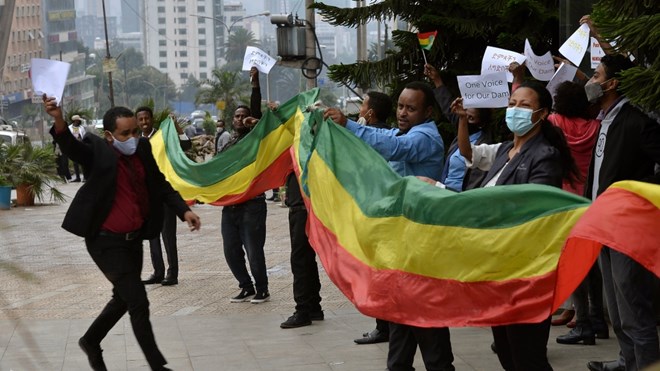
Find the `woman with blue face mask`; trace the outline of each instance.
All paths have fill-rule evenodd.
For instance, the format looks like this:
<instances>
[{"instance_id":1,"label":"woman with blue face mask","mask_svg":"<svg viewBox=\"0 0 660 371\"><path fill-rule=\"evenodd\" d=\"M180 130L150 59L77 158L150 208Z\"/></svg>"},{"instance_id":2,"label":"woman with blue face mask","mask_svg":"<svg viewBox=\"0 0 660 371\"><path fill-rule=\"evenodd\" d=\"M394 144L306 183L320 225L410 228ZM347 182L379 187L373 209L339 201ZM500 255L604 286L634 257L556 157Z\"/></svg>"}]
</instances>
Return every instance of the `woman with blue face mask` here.
<instances>
[{"instance_id":1,"label":"woman with blue face mask","mask_svg":"<svg viewBox=\"0 0 660 371\"><path fill-rule=\"evenodd\" d=\"M546 88L536 82L525 82L511 94L506 114L506 125L514 135L513 140L501 143L473 145L469 141L467 115L462 105L462 98L456 99L452 104L452 110L459 116L458 137L459 150L464 157L468 167L487 171L487 175L482 182L481 187L533 183L550 185L561 188L563 179L573 180L578 179L579 173L562 132L546 119L551 112L552 102L551 95ZM498 357L503 368L508 371L519 371L534 370L545 371L552 370L546 355L551 320L551 316L539 323L514 324L493 327L492 330ZM530 248L534 247L530 238Z\"/></svg>"},{"instance_id":2,"label":"woman with blue face mask","mask_svg":"<svg viewBox=\"0 0 660 371\"><path fill-rule=\"evenodd\" d=\"M500 185L535 183L561 187L564 179L571 181L579 178L579 174L563 133L546 119L551 111L552 99L547 89L536 82L525 82L511 95L505 117L507 126L514 135L513 141L493 144L471 145L468 138L467 116L462 105L462 98L457 98L452 104L452 109L459 117L458 136L459 150L466 159L468 167L480 169L489 172L480 186L485 187Z\"/></svg>"}]
</instances>

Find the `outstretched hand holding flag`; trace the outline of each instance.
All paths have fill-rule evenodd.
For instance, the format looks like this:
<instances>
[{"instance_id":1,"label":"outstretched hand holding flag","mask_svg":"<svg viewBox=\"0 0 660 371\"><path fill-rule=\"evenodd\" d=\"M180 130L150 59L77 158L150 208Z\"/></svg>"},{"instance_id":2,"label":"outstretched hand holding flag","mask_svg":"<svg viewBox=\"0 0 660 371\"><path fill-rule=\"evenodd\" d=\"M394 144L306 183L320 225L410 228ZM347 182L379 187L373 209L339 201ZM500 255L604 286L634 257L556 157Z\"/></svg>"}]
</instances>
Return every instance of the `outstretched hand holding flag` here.
<instances>
[{"instance_id":1,"label":"outstretched hand holding flag","mask_svg":"<svg viewBox=\"0 0 660 371\"><path fill-rule=\"evenodd\" d=\"M437 31L431 31L433 32L418 33L418 40L424 56L425 63L428 63L425 55L424 50L431 50L434 41L437 34Z\"/></svg>"}]
</instances>

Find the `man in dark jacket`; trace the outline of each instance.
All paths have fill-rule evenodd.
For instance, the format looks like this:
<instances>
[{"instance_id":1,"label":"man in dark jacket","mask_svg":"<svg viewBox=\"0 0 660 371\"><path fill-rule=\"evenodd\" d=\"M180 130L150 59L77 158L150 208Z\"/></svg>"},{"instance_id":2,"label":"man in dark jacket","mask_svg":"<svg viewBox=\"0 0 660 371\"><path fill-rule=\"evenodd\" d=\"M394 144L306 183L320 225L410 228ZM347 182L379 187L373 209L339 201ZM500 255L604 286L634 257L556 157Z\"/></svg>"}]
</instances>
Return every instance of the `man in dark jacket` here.
<instances>
[{"instance_id":1,"label":"man in dark jacket","mask_svg":"<svg viewBox=\"0 0 660 371\"><path fill-rule=\"evenodd\" d=\"M584 87L590 101L600 105L602 118L600 130L591 163L585 188L585 197L594 199L615 182L625 180L652 181L655 174L655 164L660 162L660 125L627 101L629 100L620 93L620 73L633 66L629 59L621 55L607 55L602 58L592 77ZM628 256L604 246L599 257L599 263L602 271L604 288L609 316L621 350L619 360L611 362L592 361L588 363L589 370L623 370L634 371L646 368L660 359L660 349L653 303L653 288L657 279L653 274Z\"/></svg>"},{"instance_id":2,"label":"man in dark jacket","mask_svg":"<svg viewBox=\"0 0 660 371\"><path fill-rule=\"evenodd\" d=\"M164 203L173 209L180 219L187 222L191 230L197 230L201 226L199 217L191 211L179 195L165 179L154 160L149 142L146 138L139 138L140 132L133 112L123 107L114 107L106 112L103 119L104 133L102 138L89 133L80 141L76 140L67 127L60 108L54 98L48 98L44 95L45 111L56 120L51 132L63 153L82 165L86 183L81 187L72 201L64 219L62 227L73 234L84 237L88 252L94 261L113 286L113 297L78 342L88 357L89 362L94 370L106 370L102 355L100 342L128 310L136 338L152 370L168 370L164 366L167 362L157 347L149 318L149 304L144 286L140 279L143 258L142 241L156 237L162 229Z\"/></svg>"}]
</instances>

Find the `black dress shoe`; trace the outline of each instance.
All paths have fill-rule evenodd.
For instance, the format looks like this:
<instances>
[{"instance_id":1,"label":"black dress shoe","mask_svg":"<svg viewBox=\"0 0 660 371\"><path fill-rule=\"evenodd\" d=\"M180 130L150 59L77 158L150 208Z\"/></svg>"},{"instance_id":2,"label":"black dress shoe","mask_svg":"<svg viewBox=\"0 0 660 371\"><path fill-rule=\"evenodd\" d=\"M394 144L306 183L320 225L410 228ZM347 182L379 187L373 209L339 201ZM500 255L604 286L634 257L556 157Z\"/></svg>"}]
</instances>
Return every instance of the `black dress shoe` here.
<instances>
[{"instance_id":1,"label":"black dress shoe","mask_svg":"<svg viewBox=\"0 0 660 371\"><path fill-rule=\"evenodd\" d=\"M374 329L374 330L368 333L363 334L363 338L355 339L354 342L358 344L372 344L384 342L389 342L389 333L382 332L378 329Z\"/></svg>"},{"instance_id":2,"label":"black dress shoe","mask_svg":"<svg viewBox=\"0 0 660 371\"><path fill-rule=\"evenodd\" d=\"M161 276L157 276L152 274L148 279L141 281L145 284L157 284L162 282L163 281L163 277Z\"/></svg>"},{"instance_id":3,"label":"black dress shoe","mask_svg":"<svg viewBox=\"0 0 660 371\"><path fill-rule=\"evenodd\" d=\"M324 312L321 310L318 311L310 312L310 319L313 321L320 321L324 320Z\"/></svg>"},{"instance_id":4,"label":"black dress shoe","mask_svg":"<svg viewBox=\"0 0 660 371\"><path fill-rule=\"evenodd\" d=\"M564 335L561 335L556 338L556 342L560 344L577 344L582 343L585 345L595 345L595 335L593 331L589 328L588 329L581 326L577 326L568 333Z\"/></svg>"},{"instance_id":5,"label":"black dress shoe","mask_svg":"<svg viewBox=\"0 0 660 371\"><path fill-rule=\"evenodd\" d=\"M598 328L594 327L594 329L595 337L598 339L609 339L609 331L608 327L600 328Z\"/></svg>"},{"instance_id":6,"label":"black dress shoe","mask_svg":"<svg viewBox=\"0 0 660 371\"><path fill-rule=\"evenodd\" d=\"M587 364L588 369L591 371L625 371L625 366L620 365L618 361L604 361L606 362L598 361L589 361Z\"/></svg>"},{"instance_id":7,"label":"black dress shoe","mask_svg":"<svg viewBox=\"0 0 660 371\"><path fill-rule=\"evenodd\" d=\"M93 345L89 343L82 337L77 341L80 347L87 356L90 365L94 371L108 371L102 357L102 350L99 345Z\"/></svg>"},{"instance_id":8,"label":"black dress shoe","mask_svg":"<svg viewBox=\"0 0 660 371\"><path fill-rule=\"evenodd\" d=\"M295 328L312 325L312 322L309 313L305 312L299 312L297 311L285 321L281 323L280 327L284 329Z\"/></svg>"},{"instance_id":9,"label":"black dress shoe","mask_svg":"<svg viewBox=\"0 0 660 371\"><path fill-rule=\"evenodd\" d=\"M162 285L165 286L177 285L178 284L178 280L177 277L170 276L166 276L161 282Z\"/></svg>"}]
</instances>

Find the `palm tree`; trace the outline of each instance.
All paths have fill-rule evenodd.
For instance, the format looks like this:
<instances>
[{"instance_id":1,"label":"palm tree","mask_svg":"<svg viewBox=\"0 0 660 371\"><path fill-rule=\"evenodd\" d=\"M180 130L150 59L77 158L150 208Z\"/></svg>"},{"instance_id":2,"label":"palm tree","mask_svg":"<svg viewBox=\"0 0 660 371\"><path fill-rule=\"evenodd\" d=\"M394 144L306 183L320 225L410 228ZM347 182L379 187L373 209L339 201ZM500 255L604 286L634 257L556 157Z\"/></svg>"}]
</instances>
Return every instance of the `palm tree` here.
<instances>
[{"instance_id":1,"label":"palm tree","mask_svg":"<svg viewBox=\"0 0 660 371\"><path fill-rule=\"evenodd\" d=\"M225 107L223 111L224 118L227 122L231 122L231 116L238 102L249 102L244 97L250 89L248 80L243 77L239 71L229 71L223 68L214 68L212 72L212 77L201 81L199 87L195 100L196 104L215 104L221 101L224 102Z\"/></svg>"},{"instance_id":2,"label":"palm tree","mask_svg":"<svg viewBox=\"0 0 660 371\"><path fill-rule=\"evenodd\" d=\"M228 41L225 45L226 51L225 57L228 63L242 60L246 49L249 46L259 46L259 43L253 32L241 27L237 27L234 32L229 35Z\"/></svg>"}]
</instances>

